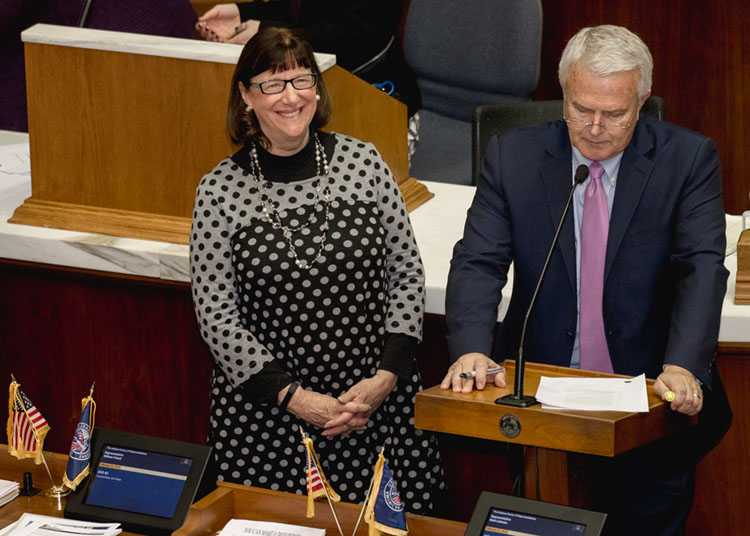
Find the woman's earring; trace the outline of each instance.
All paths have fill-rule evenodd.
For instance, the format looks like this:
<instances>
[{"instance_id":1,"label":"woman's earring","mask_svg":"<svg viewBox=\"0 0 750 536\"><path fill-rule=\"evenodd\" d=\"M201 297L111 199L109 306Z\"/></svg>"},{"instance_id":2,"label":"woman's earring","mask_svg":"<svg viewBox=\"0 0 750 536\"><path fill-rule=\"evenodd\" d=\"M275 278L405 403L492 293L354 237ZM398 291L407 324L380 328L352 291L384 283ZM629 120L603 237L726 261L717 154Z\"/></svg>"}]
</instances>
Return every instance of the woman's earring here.
<instances>
[{"instance_id":1,"label":"woman's earring","mask_svg":"<svg viewBox=\"0 0 750 536\"><path fill-rule=\"evenodd\" d=\"M251 106L250 105L246 105L245 110L248 114L251 110Z\"/></svg>"},{"instance_id":2,"label":"woman's earring","mask_svg":"<svg viewBox=\"0 0 750 536\"><path fill-rule=\"evenodd\" d=\"M316 94L316 101L320 101L321 97L320 94Z\"/></svg>"}]
</instances>

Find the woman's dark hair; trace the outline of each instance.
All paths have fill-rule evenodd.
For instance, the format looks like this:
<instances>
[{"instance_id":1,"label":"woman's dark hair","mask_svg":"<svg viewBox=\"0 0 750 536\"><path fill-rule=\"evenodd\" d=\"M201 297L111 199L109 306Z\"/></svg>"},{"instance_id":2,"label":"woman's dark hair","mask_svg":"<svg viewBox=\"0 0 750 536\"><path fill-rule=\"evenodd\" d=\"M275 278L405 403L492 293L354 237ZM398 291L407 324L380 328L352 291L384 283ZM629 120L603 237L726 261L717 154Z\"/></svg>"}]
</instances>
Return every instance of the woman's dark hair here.
<instances>
[{"instance_id":1,"label":"woman's dark hair","mask_svg":"<svg viewBox=\"0 0 750 536\"><path fill-rule=\"evenodd\" d=\"M310 44L293 30L286 28L268 27L262 29L247 42L241 53L232 78L227 115L227 128L230 139L237 144L244 144L250 140L258 142L267 148L271 144L261 130L254 111L247 112L239 87L240 82L247 88L251 78L268 70L276 72L298 68L309 68L313 73L318 75L316 91L320 98L311 124L317 129L327 125L331 114L331 102Z\"/></svg>"}]
</instances>

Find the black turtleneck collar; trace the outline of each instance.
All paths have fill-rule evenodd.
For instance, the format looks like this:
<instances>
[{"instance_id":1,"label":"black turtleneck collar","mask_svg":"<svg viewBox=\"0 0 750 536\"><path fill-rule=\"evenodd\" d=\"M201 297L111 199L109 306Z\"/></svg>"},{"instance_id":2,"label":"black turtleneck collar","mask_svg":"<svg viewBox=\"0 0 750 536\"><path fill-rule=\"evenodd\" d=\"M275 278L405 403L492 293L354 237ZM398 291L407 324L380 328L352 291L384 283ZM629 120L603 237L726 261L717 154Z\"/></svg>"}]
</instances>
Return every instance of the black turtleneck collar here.
<instances>
[{"instance_id":1,"label":"black turtleneck collar","mask_svg":"<svg viewBox=\"0 0 750 536\"><path fill-rule=\"evenodd\" d=\"M298 152L289 156L280 156L271 154L258 144L257 148L259 165L265 179L273 182L289 183L308 179L316 175L316 169L314 135L315 131L311 129L311 134L307 144ZM230 157L234 162L247 172L252 172L250 153L252 142L248 142L237 152ZM330 166L336 140L335 136L329 133L317 131L318 137L324 148Z\"/></svg>"}]
</instances>

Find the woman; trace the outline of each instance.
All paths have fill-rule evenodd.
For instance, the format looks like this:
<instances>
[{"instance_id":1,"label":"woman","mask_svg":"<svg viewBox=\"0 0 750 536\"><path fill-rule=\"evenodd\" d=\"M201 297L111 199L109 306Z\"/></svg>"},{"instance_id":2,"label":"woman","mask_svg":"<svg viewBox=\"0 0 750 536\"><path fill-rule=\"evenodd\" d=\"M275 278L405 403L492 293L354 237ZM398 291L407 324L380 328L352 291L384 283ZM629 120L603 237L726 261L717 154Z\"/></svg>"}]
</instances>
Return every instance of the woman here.
<instances>
[{"instance_id":1,"label":"woman","mask_svg":"<svg viewBox=\"0 0 750 536\"><path fill-rule=\"evenodd\" d=\"M325 474L344 501L363 501L379 446L388 441L389 462L408 510L429 514L434 490L444 487L434 440L413 427L413 397L421 386L413 355L421 334L424 296L422 265L402 197L384 161L372 145L342 135L319 132L330 115L331 104L310 45L290 29L263 28L245 45L233 77L227 120L230 137L244 146L202 179L197 190L191 240L192 284L195 308L201 331L215 358L210 435L220 479L300 493L305 492L305 451L300 438L300 424L311 435Z\"/></svg>"}]
</instances>

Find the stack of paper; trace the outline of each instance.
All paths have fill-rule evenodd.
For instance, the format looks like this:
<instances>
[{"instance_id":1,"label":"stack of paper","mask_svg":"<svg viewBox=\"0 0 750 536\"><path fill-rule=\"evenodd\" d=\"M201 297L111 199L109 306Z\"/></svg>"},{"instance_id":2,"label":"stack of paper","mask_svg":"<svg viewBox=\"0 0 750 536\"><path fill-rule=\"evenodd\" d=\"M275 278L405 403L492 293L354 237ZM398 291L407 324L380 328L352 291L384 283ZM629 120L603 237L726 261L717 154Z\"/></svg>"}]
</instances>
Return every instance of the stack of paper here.
<instances>
[{"instance_id":1,"label":"stack of paper","mask_svg":"<svg viewBox=\"0 0 750 536\"><path fill-rule=\"evenodd\" d=\"M0 507L15 498L19 493L19 484L14 481L9 481L0 479Z\"/></svg>"},{"instance_id":2,"label":"stack of paper","mask_svg":"<svg viewBox=\"0 0 750 536\"><path fill-rule=\"evenodd\" d=\"M630 378L581 378L573 377L559 378L541 377L539 386L535 396L544 408L557 409L593 410L636 412L649 412L645 375Z\"/></svg>"},{"instance_id":3,"label":"stack of paper","mask_svg":"<svg viewBox=\"0 0 750 536\"><path fill-rule=\"evenodd\" d=\"M116 536L122 532L121 528L119 523L102 523L69 519L25 513L17 521L0 531L0 536Z\"/></svg>"},{"instance_id":4,"label":"stack of paper","mask_svg":"<svg viewBox=\"0 0 750 536\"><path fill-rule=\"evenodd\" d=\"M282 534L286 536L325 536L326 532L325 529L314 528L278 523L256 521L240 519L231 519L219 533L218 536L244 536L250 534L267 535Z\"/></svg>"}]
</instances>

